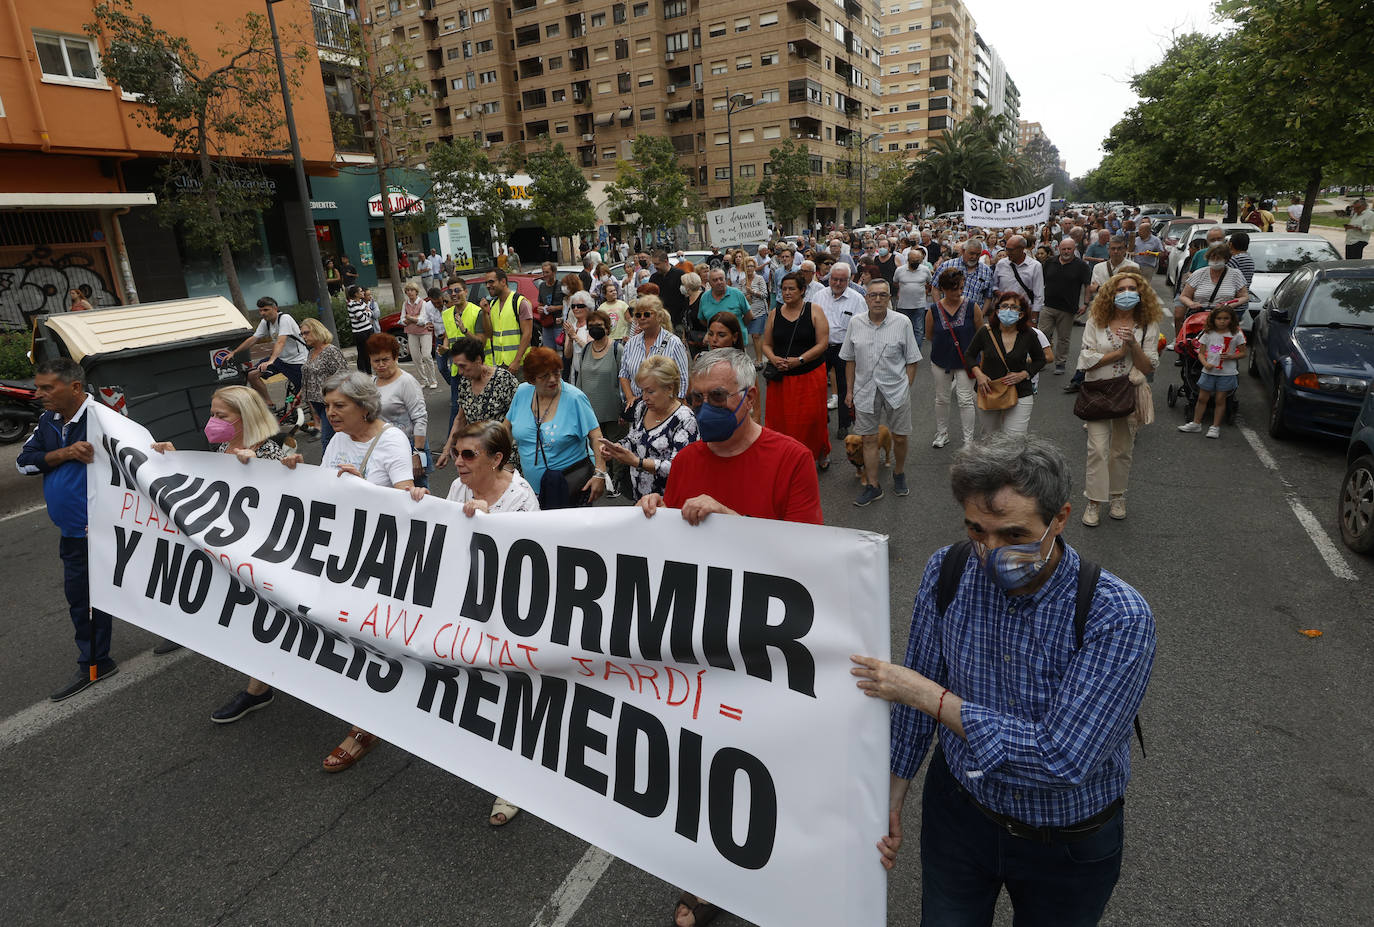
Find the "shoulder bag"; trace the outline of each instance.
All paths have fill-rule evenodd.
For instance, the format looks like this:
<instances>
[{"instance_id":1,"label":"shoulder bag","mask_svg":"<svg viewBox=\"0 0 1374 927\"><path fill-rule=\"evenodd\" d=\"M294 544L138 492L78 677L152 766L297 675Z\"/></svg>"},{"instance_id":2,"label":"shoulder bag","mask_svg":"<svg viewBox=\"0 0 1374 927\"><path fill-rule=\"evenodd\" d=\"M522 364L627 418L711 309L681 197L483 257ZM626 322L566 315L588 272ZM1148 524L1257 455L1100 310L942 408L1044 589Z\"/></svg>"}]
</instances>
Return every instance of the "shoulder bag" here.
<instances>
[{"instance_id":1,"label":"shoulder bag","mask_svg":"<svg viewBox=\"0 0 1374 927\"><path fill-rule=\"evenodd\" d=\"M771 361L765 361L762 371L763 376L770 382L778 382L784 378L784 373ZM791 356L791 350L795 341L797 325L800 321L800 316L794 324L785 357ZM804 313L809 314L811 310L811 304L808 300L804 305Z\"/></svg>"},{"instance_id":2,"label":"shoulder bag","mask_svg":"<svg viewBox=\"0 0 1374 927\"><path fill-rule=\"evenodd\" d=\"M970 371L970 366L964 355L956 333L953 330L946 315L943 305L939 301L935 305L936 311L952 341L964 371L970 379L975 379Z\"/></svg>"},{"instance_id":3,"label":"shoulder bag","mask_svg":"<svg viewBox=\"0 0 1374 927\"><path fill-rule=\"evenodd\" d=\"M988 390L976 389L976 400L978 408L987 411L1002 411L1015 407L1019 399L1015 385L1007 385L999 379L990 381ZM1001 344L1000 334L988 326L987 331L996 351L1004 364L1004 368L1010 373L1009 365Z\"/></svg>"}]
</instances>

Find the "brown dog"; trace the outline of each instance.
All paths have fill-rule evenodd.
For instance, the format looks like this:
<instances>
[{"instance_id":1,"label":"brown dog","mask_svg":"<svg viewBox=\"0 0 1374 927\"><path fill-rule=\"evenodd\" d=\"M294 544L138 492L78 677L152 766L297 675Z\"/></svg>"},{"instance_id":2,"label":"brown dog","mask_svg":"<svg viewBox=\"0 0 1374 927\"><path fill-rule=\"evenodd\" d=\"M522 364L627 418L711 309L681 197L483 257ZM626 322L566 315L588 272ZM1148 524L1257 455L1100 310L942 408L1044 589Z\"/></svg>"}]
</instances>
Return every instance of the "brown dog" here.
<instances>
[{"instance_id":1,"label":"brown dog","mask_svg":"<svg viewBox=\"0 0 1374 927\"><path fill-rule=\"evenodd\" d=\"M864 466L862 436L855 434L848 434L844 440L846 455L850 463L856 467L856 474L862 481ZM891 466L892 450L892 437L888 427L880 425L878 435L878 446L881 465Z\"/></svg>"}]
</instances>

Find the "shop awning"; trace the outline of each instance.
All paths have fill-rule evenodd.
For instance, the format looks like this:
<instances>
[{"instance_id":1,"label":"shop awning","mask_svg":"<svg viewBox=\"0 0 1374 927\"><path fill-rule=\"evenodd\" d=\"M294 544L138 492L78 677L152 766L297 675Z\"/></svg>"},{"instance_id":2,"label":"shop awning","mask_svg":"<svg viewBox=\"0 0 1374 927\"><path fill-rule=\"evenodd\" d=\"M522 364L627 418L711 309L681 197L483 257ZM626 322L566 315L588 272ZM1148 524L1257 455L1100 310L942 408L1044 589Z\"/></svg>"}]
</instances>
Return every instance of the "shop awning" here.
<instances>
[{"instance_id":1,"label":"shop awning","mask_svg":"<svg viewBox=\"0 0 1374 927\"><path fill-rule=\"evenodd\" d=\"M598 126L610 125L613 121L615 117L614 111L601 114L597 114L594 118L594 124Z\"/></svg>"},{"instance_id":2,"label":"shop awning","mask_svg":"<svg viewBox=\"0 0 1374 927\"><path fill-rule=\"evenodd\" d=\"M33 192L29 193L0 193L0 209L114 209L130 207L157 205L156 194L146 192L62 193Z\"/></svg>"}]
</instances>

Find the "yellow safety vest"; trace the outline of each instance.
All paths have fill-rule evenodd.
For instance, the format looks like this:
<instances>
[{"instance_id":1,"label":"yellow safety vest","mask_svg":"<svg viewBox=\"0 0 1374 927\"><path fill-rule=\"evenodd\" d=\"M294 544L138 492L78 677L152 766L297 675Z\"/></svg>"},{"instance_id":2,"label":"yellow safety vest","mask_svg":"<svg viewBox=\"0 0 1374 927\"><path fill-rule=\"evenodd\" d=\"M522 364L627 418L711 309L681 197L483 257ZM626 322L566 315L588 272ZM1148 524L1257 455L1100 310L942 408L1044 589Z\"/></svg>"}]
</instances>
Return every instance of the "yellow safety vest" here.
<instances>
[{"instance_id":1,"label":"yellow safety vest","mask_svg":"<svg viewBox=\"0 0 1374 927\"><path fill-rule=\"evenodd\" d=\"M507 366L522 359L517 354L521 337L521 331L518 311L519 303L522 298L513 287L505 300L495 302L490 309L491 319L492 337L489 343L491 350L491 364L498 366Z\"/></svg>"},{"instance_id":2,"label":"yellow safety vest","mask_svg":"<svg viewBox=\"0 0 1374 927\"><path fill-rule=\"evenodd\" d=\"M441 317L449 344L461 337L469 337L480 338L478 322L481 310L479 306L473 303L465 302L463 312L460 318L455 317L454 307L450 306L442 312ZM450 376L457 376L458 372L455 364L450 363ZM490 352L484 349L484 358Z\"/></svg>"}]
</instances>

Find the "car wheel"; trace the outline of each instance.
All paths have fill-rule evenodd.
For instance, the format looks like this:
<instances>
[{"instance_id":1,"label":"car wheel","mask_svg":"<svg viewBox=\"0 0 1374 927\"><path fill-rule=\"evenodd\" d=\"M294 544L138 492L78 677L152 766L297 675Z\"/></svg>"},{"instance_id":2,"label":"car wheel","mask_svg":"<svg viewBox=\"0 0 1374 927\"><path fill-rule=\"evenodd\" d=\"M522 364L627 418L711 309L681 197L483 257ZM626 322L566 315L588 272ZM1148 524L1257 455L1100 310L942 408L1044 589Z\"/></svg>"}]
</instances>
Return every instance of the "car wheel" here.
<instances>
[{"instance_id":1,"label":"car wheel","mask_svg":"<svg viewBox=\"0 0 1374 927\"><path fill-rule=\"evenodd\" d=\"M1286 416L1286 402L1282 379L1280 372L1276 371L1268 425L1268 431L1271 436L1277 439L1285 439L1291 436L1291 432L1285 420Z\"/></svg>"},{"instance_id":2,"label":"car wheel","mask_svg":"<svg viewBox=\"0 0 1374 927\"><path fill-rule=\"evenodd\" d=\"M409 347L409 340L407 335L402 331L391 332L397 339L399 343L399 349L398 362L408 363L411 359Z\"/></svg>"},{"instance_id":3,"label":"car wheel","mask_svg":"<svg viewBox=\"0 0 1374 927\"><path fill-rule=\"evenodd\" d=\"M1338 510L1338 519L1342 539L1346 546L1359 553L1369 553L1374 550L1374 456L1364 455L1353 462L1347 471L1342 486Z\"/></svg>"},{"instance_id":4,"label":"car wheel","mask_svg":"<svg viewBox=\"0 0 1374 927\"><path fill-rule=\"evenodd\" d=\"M0 444L9 444L16 443L25 437L31 424L29 420L16 416L0 415Z\"/></svg>"}]
</instances>

